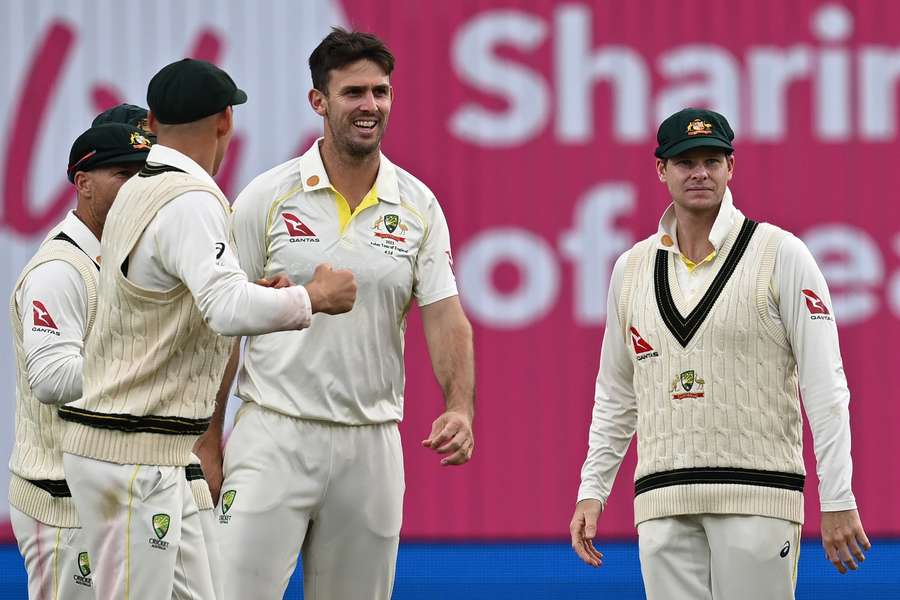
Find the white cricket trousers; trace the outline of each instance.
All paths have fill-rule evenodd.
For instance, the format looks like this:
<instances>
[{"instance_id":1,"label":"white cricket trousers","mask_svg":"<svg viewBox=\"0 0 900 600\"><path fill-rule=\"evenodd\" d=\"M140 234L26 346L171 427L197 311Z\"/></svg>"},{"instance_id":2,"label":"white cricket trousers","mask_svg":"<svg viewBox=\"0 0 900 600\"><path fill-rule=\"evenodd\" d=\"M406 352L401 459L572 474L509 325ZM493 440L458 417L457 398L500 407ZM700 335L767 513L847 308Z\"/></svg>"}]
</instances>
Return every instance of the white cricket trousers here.
<instances>
[{"instance_id":1,"label":"white cricket trousers","mask_svg":"<svg viewBox=\"0 0 900 600\"><path fill-rule=\"evenodd\" d=\"M63 459L66 476L77 509L92 562L96 565L97 574L93 580L97 600L187 600L217 600L201 515L183 467L138 465L122 465L64 453Z\"/></svg>"},{"instance_id":2,"label":"white cricket trousers","mask_svg":"<svg viewBox=\"0 0 900 600\"><path fill-rule=\"evenodd\" d=\"M649 520L638 524L640 562L647 600L793 600L800 546L800 525L786 520L759 516L702 514L679 516Z\"/></svg>"},{"instance_id":3,"label":"white cricket trousers","mask_svg":"<svg viewBox=\"0 0 900 600\"><path fill-rule=\"evenodd\" d=\"M391 597L402 516L402 502L405 489L402 453L397 423L362 426L349 426L292 418L246 401L239 413L225 449L223 491L216 511L219 516L225 599L232 600L281 600L302 552L305 600L387 600Z\"/></svg>"},{"instance_id":4,"label":"white cricket trousers","mask_svg":"<svg viewBox=\"0 0 900 600\"><path fill-rule=\"evenodd\" d=\"M28 578L28 597L32 600L94 600L94 593L92 587L92 566L81 528L62 528L44 524L10 505L10 519L20 552L23 557Z\"/></svg>"}]
</instances>

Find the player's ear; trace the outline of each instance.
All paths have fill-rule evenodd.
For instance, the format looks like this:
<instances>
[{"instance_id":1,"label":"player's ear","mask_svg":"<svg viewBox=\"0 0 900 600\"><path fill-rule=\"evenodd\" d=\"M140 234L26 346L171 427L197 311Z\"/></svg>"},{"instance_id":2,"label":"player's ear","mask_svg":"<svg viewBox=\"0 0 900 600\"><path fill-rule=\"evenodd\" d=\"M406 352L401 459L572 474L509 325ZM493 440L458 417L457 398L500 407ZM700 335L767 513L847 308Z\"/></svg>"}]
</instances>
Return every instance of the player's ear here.
<instances>
[{"instance_id":1,"label":"player's ear","mask_svg":"<svg viewBox=\"0 0 900 600\"><path fill-rule=\"evenodd\" d=\"M148 126L153 134L158 135L158 121L155 116L155 114L149 110L147 120Z\"/></svg>"},{"instance_id":2,"label":"player's ear","mask_svg":"<svg viewBox=\"0 0 900 600\"><path fill-rule=\"evenodd\" d=\"M308 100L311 106L316 113L323 117L327 115L326 104L326 97L324 93L314 88L308 92Z\"/></svg>"},{"instance_id":3,"label":"player's ear","mask_svg":"<svg viewBox=\"0 0 900 600\"><path fill-rule=\"evenodd\" d=\"M656 169L660 182L666 182L666 169L667 163L666 159L656 158Z\"/></svg>"},{"instance_id":4,"label":"player's ear","mask_svg":"<svg viewBox=\"0 0 900 600\"><path fill-rule=\"evenodd\" d=\"M228 106L219 113L218 113L216 122L217 126L217 137L220 138L226 137L231 133L233 126L233 107Z\"/></svg>"},{"instance_id":5,"label":"player's ear","mask_svg":"<svg viewBox=\"0 0 900 600\"><path fill-rule=\"evenodd\" d=\"M74 185L79 196L90 197L92 192L91 178L83 171L79 171L75 173L74 180Z\"/></svg>"}]
</instances>

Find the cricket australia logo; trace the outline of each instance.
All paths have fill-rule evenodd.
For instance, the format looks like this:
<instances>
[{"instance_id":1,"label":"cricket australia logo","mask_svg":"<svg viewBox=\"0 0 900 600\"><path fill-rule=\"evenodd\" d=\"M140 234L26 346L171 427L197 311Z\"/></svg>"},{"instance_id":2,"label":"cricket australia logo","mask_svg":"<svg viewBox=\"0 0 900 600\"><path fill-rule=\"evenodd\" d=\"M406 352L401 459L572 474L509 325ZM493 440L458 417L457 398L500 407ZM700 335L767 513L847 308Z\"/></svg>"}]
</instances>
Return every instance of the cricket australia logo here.
<instances>
[{"instance_id":1,"label":"cricket australia logo","mask_svg":"<svg viewBox=\"0 0 900 600\"><path fill-rule=\"evenodd\" d=\"M149 545L155 549L166 550L170 544L162 539L167 535L171 523L171 519L169 515L162 513L153 515L152 520L152 524L153 530L157 538L149 538Z\"/></svg>"},{"instance_id":2,"label":"cricket australia logo","mask_svg":"<svg viewBox=\"0 0 900 600\"><path fill-rule=\"evenodd\" d=\"M92 581L89 576L91 572L88 552L80 552L77 557L77 564L80 575L76 574L72 576L76 584L88 587L92 587Z\"/></svg>"},{"instance_id":3,"label":"cricket australia logo","mask_svg":"<svg viewBox=\"0 0 900 600\"><path fill-rule=\"evenodd\" d=\"M705 383L703 379L697 376L694 370L689 370L683 372L673 380L671 387L672 399L679 400L690 398L703 398L705 395L703 390Z\"/></svg>"},{"instance_id":4,"label":"cricket australia logo","mask_svg":"<svg viewBox=\"0 0 900 600\"><path fill-rule=\"evenodd\" d=\"M378 218L374 223L372 227L374 238L370 241L370 245L374 247L380 248L388 255L392 255L398 251L405 251L405 246L407 242L406 235L410 227L403 223L399 215L391 213Z\"/></svg>"},{"instance_id":5,"label":"cricket australia logo","mask_svg":"<svg viewBox=\"0 0 900 600\"><path fill-rule=\"evenodd\" d=\"M222 505L221 503L222 513L219 517L220 523L227 524L232 516L227 514L234 502L236 495L236 490L228 490L222 494Z\"/></svg>"}]
</instances>

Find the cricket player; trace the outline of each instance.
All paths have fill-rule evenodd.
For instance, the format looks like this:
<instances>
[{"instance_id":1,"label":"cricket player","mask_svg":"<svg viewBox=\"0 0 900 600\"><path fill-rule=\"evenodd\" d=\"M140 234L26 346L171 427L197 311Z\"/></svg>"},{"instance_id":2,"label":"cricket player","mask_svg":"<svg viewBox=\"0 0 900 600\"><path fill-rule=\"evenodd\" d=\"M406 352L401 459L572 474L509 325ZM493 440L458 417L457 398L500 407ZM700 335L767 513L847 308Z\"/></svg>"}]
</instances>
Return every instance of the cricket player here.
<instances>
[{"instance_id":1,"label":"cricket player","mask_svg":"<svg viewBox=\"0 0 900 600\"><path fill-rule=\"evenodd\" d=\"M713 111L687 108L667 118L659 127L656 167L659 179L667 187L673 201L660 220L659 231L620 256L613 270L587 458L583 466L577 506L570 526L573 548L586 563L600 567L602 556L593 545L599 518L626 449L637 431L638 464L635 475L635 513L642 573L648 600L793 599L803 510L804 471L799 387L814 438L819 477L822 535L826 556L841 573L857 569L870 545L862 527L851 488L849 394L842 366L836 323L826 282L804 242L775 226L751 220L735 207L728 184L734 174L733 133L725 117Z\"/></svg>"},{"instance_id":2,"label":"cricket player","mask_svg":"<svg viewBox=\"0 0 900 600\"><path fill-rule=\"evenodd\" d=\"M219 573L219 569L221 562L218 545L215 541L215 535L216 527L214 511L214 500L203 473L199 457L192 455L189 463L185 469L186 478L190 483L199 512L204 539L207 541L206 548L210 564L211 575L217 598L223 598L223 593L221 589L222 578ZM126 123L141 129L145 135L152 143L156 143L156 136L149 127L149 114L147 109L133 104L123 103L106 110L96 116L91 124L96 125L109 122ZM198 447L195 443L195 452Z\"/></svg>"},{"instance_id":3,"label":"cricket player","mask_svg":"<svg viewBox=\"0 0 900 600\"><path fill-rule=\"evenodd\" d=\"M212 178L224 157L233 129L233 106L246 102L246 95L225 72L208 62L186 59L165 66L148 84L149 121L158 138L143 169L119 190L102 241L103 268L100 274L96 323L85 349L84 398L61 408L58 415L67 422L62 446L64 466L91 555L97 565L96 592L100 598L215 598L214 586L199 511L186 473L195 439L206 429L232 343L226 336L306 328L314 312L342 313L352 308L356 289L351 273L320 265L309 284L277 290L252 284L238 266L228 232L229 205Z\"/></svg>"},{"instance_id":4,"label":"cricket player","mask_svg":"<svg viewBox=\"0 0 900 600\"><path fill-rule=\"evenodd\" d=\"M314 89L309 92L310 105L324 119L324 135L304 154L259 176L241 193L235 204L234 230L242 267L252 279L284 271L296 282L308 279L315 264L326 261L352 269L358 280L359 295L353 312L330 319L314 318L308 330L250 337L236 393L244 401L224 452L224 481L219 507L226 599L281 599L301 553L307 600L388 600L392 591L405 485L398 423L402 417L404 379L403 344L406 314L413 299L420 307L433 368L444 392L446 408L423 443L443 456L442 465L467 463L473 451L473 356L471 328L461 308L452 271L448 227L433 192L380 153L380 142L387 125L393 98L390 77L395 61L381 40L369 34L334 29L313 52L309 60Z\"/></svg>"},{"instance_id":5,"label":"cricket player","mask_svg":"<svg viewBox=\"0 0 900 600\"><path fill-rule=\"evenodd\" d=\"M81 397L84 342L95 320L100 259L100 240L107 214L121 185L142 167L150 149L150 142L139 129L125 124L113 123L91 127L76 139L71 149L67 174L77 193L76 207L49 234L17 280L9 306L17 364L16 441L10 462L11 478L9 489L10 518L28 576L29 599L92 599L93 564L79 526L78 514L65 478L60 444L63 425L56 413L57 407Z\"/></svg>"}]
</instances>

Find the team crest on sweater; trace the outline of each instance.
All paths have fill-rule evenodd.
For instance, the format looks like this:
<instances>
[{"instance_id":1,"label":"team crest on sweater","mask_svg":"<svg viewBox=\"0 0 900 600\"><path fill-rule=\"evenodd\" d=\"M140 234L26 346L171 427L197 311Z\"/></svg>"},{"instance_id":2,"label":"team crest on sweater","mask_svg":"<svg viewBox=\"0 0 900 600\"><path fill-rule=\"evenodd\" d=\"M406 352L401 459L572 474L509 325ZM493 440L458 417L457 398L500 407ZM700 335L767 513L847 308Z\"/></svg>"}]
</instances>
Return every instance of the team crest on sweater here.
<instances>
[{"instance_id":1,"label":"team crest on sweater","mask_svg":"<svg viewBox=\"0 0 900 600\"><path fill-rule=\"evenodd\" d=\"M673 380L671 387L672 399L679 400L693 398L703 398L705 395L703 390L705 383L704 379L698 376L694 370L688 370L681 373Z\"/></svg>"}]
</instances>

